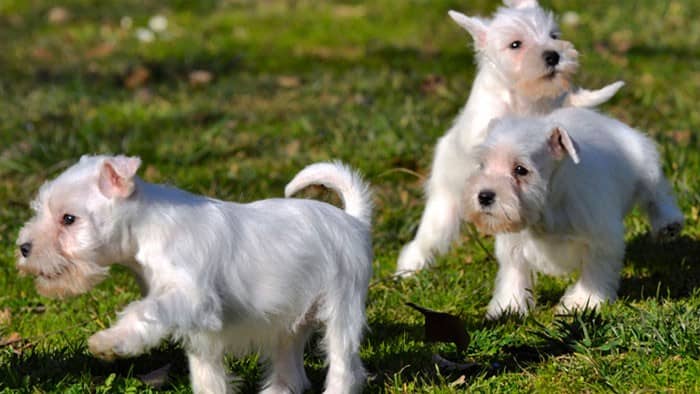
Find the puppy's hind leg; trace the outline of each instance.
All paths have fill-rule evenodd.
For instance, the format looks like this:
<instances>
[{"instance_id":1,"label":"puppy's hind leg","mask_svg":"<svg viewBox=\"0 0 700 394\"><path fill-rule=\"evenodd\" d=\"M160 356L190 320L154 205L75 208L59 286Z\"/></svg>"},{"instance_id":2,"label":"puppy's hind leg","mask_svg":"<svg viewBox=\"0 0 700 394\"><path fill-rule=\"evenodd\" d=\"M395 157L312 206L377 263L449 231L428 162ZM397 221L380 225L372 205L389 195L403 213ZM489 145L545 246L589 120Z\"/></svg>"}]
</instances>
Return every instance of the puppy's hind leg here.
<instances>
[{"instance_id":1,"label":"puppy's hind leg","mask_svg":"<svg viewBox=\"0 0 700 394\"><path fill-rule=\"evenodd\" d=\"M304 366L304 347L313 328L309 325L303 325L297 329L296 333L286 333L281 334L277 344L272 350L272 354L268 355L271 363L270 372L261 394L289 394L302 393L312 386L305 373Z\"/></svg>"},{"instance_id":2,"label":"puppy's hind leg","mask_svg":"<svg viewBox=\"0 0 700 394\"><path fill-rule=\"evenodd\" d=\"M455 147L450 145L452 141L443 137L437 145L431 176L428 182L427 194L428 198L415 238L402 249L398 261L396 274L403 276L411 275L413 272L424 268L432 262L434 252L445 253L459 232L462 208L461 193L469 171L463 164L463 160L455 152Z\"/></svg>"},{"instance_id":3,"label":"puppy's hind leg","mask_svg":"<svg viewBox=\"0 0 700 394\"><path fill-rule=\"evenodd\" d=\"M646 208L649 218L654 236L661 239L668 239L677 237L683 228L684 218L683 214L677 205L674 197L670 191L670 187L664 182L663 190L657 190L654 194L654 199L647 202Z\"/></svg>"},{"instance_id":4,"label":"puppy's hind leg","mask_svg":"<svg viewBox=\"0 0 700 394\"><path fill-rule=\"evenodd\" d=\"M188 351L187 355L189 364L191 382L194 394L227 394L233 392L232 388L229 383L231 379L226 373L224 365L223 350L223 346L218 346L212 345L218 341L213 341L207 346L194 350ZM210 342L201 340L197 342L203 343Z\"/></svg>"},{"instance_id":5,"label":"puppy's hind leg","mask_svg":"<svg viewBox=\"0 0 700 394\"><path fill-rule=\"evenodd\" d=\"M605 240L605 245L592 245L585 255L581 257L581 271L578 281L569 287L561 299L557 310L564 313L588 308L595 309L605 302L611 302L616 300L624 254L624 229L621 224L618 234L600 238Z\"/></svg>"},{"instance_id":6,"label":"puppy's hind leg","mask_svg":"<svg viewBox=\"0 0 700 394\"><path fill-rule=\"evenodd\" d=\"M329 366L325 384L325 394L347 394L359 392L366 375L360 358L359 353L363 331L365 327L364 300L360 294L346 294L345 299L339 299L331 302L324 307L324 311L319 316L326 326L323 342L326 352Z\"/></svg>"},{"instance_id":7,"label":"puppy's hind leg","mask_svg":"<svg viewBox=\"0 0 700 394\"><path fill-rule=\"evenodd\" d=\"M647 173L645 184L640 194L640 204L647 213L652 230L652 234L657 238L662 239L667 239L674 238L679 235L683 227L684 219L683 213L678 206L670 185L664 176L660 168L655 169L657 170Z\"/></svg>"}]
</instances>

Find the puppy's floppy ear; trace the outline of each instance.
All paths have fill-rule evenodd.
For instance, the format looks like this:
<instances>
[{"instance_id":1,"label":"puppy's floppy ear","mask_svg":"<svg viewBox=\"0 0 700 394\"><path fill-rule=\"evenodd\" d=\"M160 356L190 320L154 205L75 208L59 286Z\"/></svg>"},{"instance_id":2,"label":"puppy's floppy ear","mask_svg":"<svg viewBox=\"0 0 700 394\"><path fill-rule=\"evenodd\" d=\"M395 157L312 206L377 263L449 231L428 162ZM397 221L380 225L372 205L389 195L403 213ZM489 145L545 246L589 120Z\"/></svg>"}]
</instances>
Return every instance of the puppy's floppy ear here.
<instances>
[{"instance_id":1,"label":"puppy's floppy ear","mask_svg":"<svg viewBox=\"0 0 700 394\"><path fill-rule=\"evenodd\" d=\"M508 7L513 8L520 8L535 7L539 6L537 0L504 0L504 4Z\"/></svg>"},{"instance_id":2,"label":"puppy's floppy ear","mask_svg":"<svg viewBox=\"0 0 700 394\"><path fill-rule=\"evenodd\" d=\"M570 157L577 165L580 161L574 142L570 137L567 131L563 127L555 126L551 132L548 141L549 150L557 161L563 159L567 153Z\"/></svg>"},{"instance_id":3,"label":"puppy's floppy ear","mask_svg":"<svg viewBox=\"0 0 700 394\"><path fill-rule=\"evenodd\" d=\"M451 18L459 25L468 31L473 38L478 49L485 47L488 26L487 25L487 21L483 19L474 17L469 17L459 12L451 10L447 12Z\"/></svg>"},{"instance_id":4,"label":"puppy's floppy ear","mask_svg":"<svg viewBox=\"0 0 700 394\"><path fill-rule=\"evenodd\" d=\"M116 156L105 159L101 166L99 176L98 185L101 192L105 197L110 198L118 197L123 198L129 197L134 192L134 177L141 163L140 158L136 157Z\"/></svg>"}]
</instances>

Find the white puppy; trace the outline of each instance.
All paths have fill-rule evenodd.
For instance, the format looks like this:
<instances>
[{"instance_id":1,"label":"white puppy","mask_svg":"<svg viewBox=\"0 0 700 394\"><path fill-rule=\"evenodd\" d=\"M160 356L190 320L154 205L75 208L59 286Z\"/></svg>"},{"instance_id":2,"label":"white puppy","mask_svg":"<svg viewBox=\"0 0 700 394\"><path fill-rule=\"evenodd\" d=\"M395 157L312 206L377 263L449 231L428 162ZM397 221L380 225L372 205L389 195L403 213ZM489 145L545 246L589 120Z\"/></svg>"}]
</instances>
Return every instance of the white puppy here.
<instances>
[{"instance_id":1,"label":"white puppy","mask_svg":"<svg viewBox=\"0 0 700 394\"><path fill-rule=\"evenodd\" d=\"M625 248L623 218L636 203L648 214L654 235L675 236L681 231L683 218L661 169L658 152L653 141L623 123L586 109L569 108L557 110L545 117L508 117L494 121L487 138L476 150L479 168L467 181L465 197L465 217L483 233L496 235L495 248L499 266L493 298L488 307L488 317L494 318L505 312L525 314L534 306L532 274L536 271L557 276L580 270L579 280L567 290L561 301L562 309L593 308L604 302L615 300Z\"/></svg>"},{"instance_id":2,"label":"white puppy","mask_svg":"<svg viewBox=\"0 0 700 394\"><path fill-rule=\"evenodd\" d=\"M572 44L560 38L560 32L551 13L545 11L533 0L512 0L504 2L509 6L500 8L491 20L468 16L450 10L450 16L473 36L478 62L478 70L468 101L451 128L439 141L436 148L430 177L426 185L427 203L415 239L404 247L398 259L397 273L404 275L423 268L432 261L434 252L445 253L459 231L462 210L461 198L465 181L469 175L468 168L474 168L471 150L485 139L487 125L492 119L508 114L545 114L561 106L595 106L606 101L624 84L618 81L596 92L573 88L570 81L578 67L577 59L578 55Z\"/></svg>"},{"instance_id":3,"label":"white puppy","mask_svg":"<svg viewBox=\"0 0 700 394\"><path fill-rule=\"evenodd\" d=\"M223 393L231 390L223 362L225 352L241 353L259 349L272 365L263 393L300 393L310 386L303 367L303 350L309 335L321 323L326 329L323 343L330 364L325 386L328 393L358 392L365 376L358 353L365 324L365 300L372 268L370 222L372 206L368 187L355 172L338 163L321 163L307 167L286 187L287 196L312 183L321 183L339 192L345 204L345 212L327 203L302 199L269 199L246 204L231 203L195 195L170 187L146 183L135 175L141 159L121 156L83 156L79 162L42 187L32 206L36 215L21 230L18 243L20 249L19 270L36 275L37 290L45 296L62 297L85 292L106 277L111 263L121 263L132 269L143 286L144 298L128 305L111 328L95 333L88 341L90 352L103 359L141 355L168 337L181 341L187 352L193 389L198 393Z\"/></svg>"}]
</instances>

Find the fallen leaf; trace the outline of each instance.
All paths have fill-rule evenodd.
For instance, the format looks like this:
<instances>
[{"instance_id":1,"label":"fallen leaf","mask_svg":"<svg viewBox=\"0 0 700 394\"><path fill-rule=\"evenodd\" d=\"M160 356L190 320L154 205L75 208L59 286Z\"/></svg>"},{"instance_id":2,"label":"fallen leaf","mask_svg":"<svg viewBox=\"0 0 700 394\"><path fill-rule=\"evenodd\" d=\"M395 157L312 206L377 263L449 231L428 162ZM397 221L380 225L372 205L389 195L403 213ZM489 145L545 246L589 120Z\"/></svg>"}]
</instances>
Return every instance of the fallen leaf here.
<instances>
[{"instance_id":1,"label":"fallen leaf","mask_svg":"<svg viewBox=\"0 0 700 394\"><path fill-rule=\"evenodd\" d=\"M4 308L4 309L0 311L0 325L9 325L11 322L12 316L11 309L9 308Z\"/></svg>"},{"instance_id":2,"label":"fallen leaf","mask_svg":"<svg viewBox=\"0 0 700 394\"><path fill-rule=\"evenodd\" d=\"M287 144L284 149L286 153L288 156L292 157L296 156L299 152L301 145L300 141L298 140L294 140Z\"/></svg>"},{"instance_id":3,"label":"fallen leaf","mask_svg":"<svg viewBox=\"0 0 700 394\"><path fill-rule=\"evenodd\" d=\"M86 52L86 57L91 58L103 58L110 55L114 50L115 47L113 43L104 42L92 48Z\"/></svg>"},{"instance_id":4,"label":"fallen leaf","mask_svg":"<svg viewBox=\"0 0 700 394\"><path fill-rule=\"evenodd\" d=\"M204 70L194 70L189 75L189 81L191 85L195 86L199 86L208 84L213 80L213 75L211 72Z\"/></svg>"},{"instance_id":5,"label":"fallen leaf","mask_svg":"<svg viewBox=\"0 0 700 394\"><path fill-rule=\"evenodd\" d=\"M143 375L137 375L138 379L145 384L157 389L163 387L168 381L168 376L171 366L170 362L162 367Z\"/></svg>"},{"instance_id":6,"label":"fallen leaf","mask_svg":"<svg viewBox=\"0 0 700 394\"><path fill-rule=\"evenodd\" d=\"M48 61L53 60L54 56L53 55L50 51L45 48L39 47L35 48L31 51L31 56L35 59L44 61Z\"/></svg>"},{"instance_id":7,"label":"fallen leaf","mask_svg":"<svg viewBox=\"0 0 700 394\"><path fill-rule=\"evenodd\" d=\"M278 76L277 81L278 85L285 88L292 88L297 87L301 85L301 81L299 77L293 76Z\"/></svg>"},{"instance_id":8,"label":"fallen leaf","mask_svg":"<svg viewBox=\"0 0 700 394\"><path fill-rule=\"evenodd\" d=\"M466 383L466 376L464 375L460 375L460 377L449 384L450 387L454 387L458 386L463 385Z\"/></svg>"},{"instance_id":9,"label":"fallen leaf","mask_svg":"<svg viewBox=\"0 0 700 394\"><path fill-rule=\"evenodd\" d=\"M417 305L413 303L407 303L405 304L417 310L423 314L425 318L425 340L428 342L449 342L454 343L459 351L466 351L470 342L470 338L466 330L465 323L458 317L446 313L434 311Z\"/></svg>"},{"instance_id":10,"label":"fallen leaf","mask_svg":"<svg viewBox=\"0 0 700 394\"><path fill-rule=\"evenodd\" d=\"M610 38L612 46L615 51L619 53L625 53L629 51L633 44L634 34L631 30L627 29L613 32Z\"/></svg>"},{"instance_id":11,"label":"fallen leaf","mask_svg":"<svg viewBox=\"0 0 700 394\"><path fill-rule=\"evenodd\" d=\"M137 101L145 103L151 102L154 96L151 90L145 87L144 87L137 89L134 96Z\"/></svg>"},{"instance_id":12,"label":"fallen leaf","mask_svg":"<svg viewBox=\"0 0 700 394\"><path fill-rule=\"evenodd\" d=\"M445 90L445 81L442 76L430 74L424 78L421 84L421 89L422 93L427 94L432 94L441 92Z\"/></svg>"},{"instance_id":13,"label":"fallen leaf","mask_svg":"<svg viewBox=\"0 0 700 394\"><path fill-rule=\"evenodd\" d=\"M125 82L126 87L130 89L134 89L142 85L149 79L150 75L150 71L146 68L142 66L138 66L126 77Z\"/></svg>"},{"instance_id":14,"label":"fallen leaf","mask_svg":"<svg viewBox=\"0 0 700 394\"><path fill-rule=\"evenodd\" d=\"M691 138L692 134L690 130L678 130L672 132L672 137L675 141L684 146L687 145Z\"/></svg>"},{"instance_id":15,"label":"fallen leaf","mask_svg":"<svg viewBox=\"0 0 700 394\"><path fill-rule=\"evenodd\" d=\"M18 332L13 332L7 336L3 337L0 340L0 347L5 346L11 345L18 342L22 341L23 339L21 336Z\"/></svg>"},{"instance_id":16,"label":"fallen leaf","mask_svg":"<svg viewBox=\"0 0 700 394\"><path fill-rule=\"evenodd\" d=\"M53 24L62 24L70 19L70 14L68 10L62 7L57 6L50 9L47 17L48 21Z\"/></svg>"}]
</instances>

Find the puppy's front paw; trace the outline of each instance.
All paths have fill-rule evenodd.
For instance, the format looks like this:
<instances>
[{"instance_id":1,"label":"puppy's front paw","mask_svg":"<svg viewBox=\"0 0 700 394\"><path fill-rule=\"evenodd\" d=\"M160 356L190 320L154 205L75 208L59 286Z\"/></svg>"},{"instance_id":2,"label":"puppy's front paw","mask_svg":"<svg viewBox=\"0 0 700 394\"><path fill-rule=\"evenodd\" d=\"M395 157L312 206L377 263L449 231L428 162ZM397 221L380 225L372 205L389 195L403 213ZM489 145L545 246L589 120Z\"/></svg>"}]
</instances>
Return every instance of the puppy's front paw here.
<instances>
[{"instance_id":1,"label":"puppy's front paw","mask_svg":"<svg viewBox=\"0 0 700 394\"><path fill-rule=\"evenodd\" d=\"M96 357L110 362L116 358L132 357L143 353L143 350L138 342L134 341L135 335L127 335L123 332L114 328L100 331L92 335L88 340L88 350Z\"/></svg>"},{"instance_id":2,"label":"puppy's front paw","mask_svg":"<svg viewBox=\"0 0 700 394\"><path fill-rule=\"evenodd\" d=\"M397 265L396 276L401 277L407 277L411 276L420 270L426 267L430 262L428 258L422 254L418 246L415 241L413 241L405 246L402 250L399 257Z\"/></svg>"},{"instance_id":3,"label":"puppy's front paw","mask_svg":"<svg viewBox=\"0 0 700 394\"><path fill-rule=\"evenodd\" d=\"M117 346L117 340L114 335L107 330L103 330L92 335L88 340L88 348L91 354L98 358L108 361L113 361L117 356L115 349Z\"/></svg>"},{"instance_id":4,"label":"puppy's front paw","mask_svg":"<svg viewBox=\"0 0 700 394\"><path fill-rule=\"evenodd\" d=\"M522 297L518 299L514 297L509 300L500 300L495 298L491 300L487 308L486 318L489 320L496 320L502 317L512 316L515 317L525 317L534 306L534 300Z\"/></svg>"}]
</instances>

